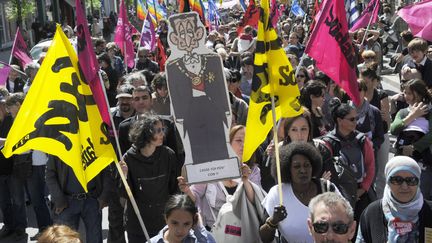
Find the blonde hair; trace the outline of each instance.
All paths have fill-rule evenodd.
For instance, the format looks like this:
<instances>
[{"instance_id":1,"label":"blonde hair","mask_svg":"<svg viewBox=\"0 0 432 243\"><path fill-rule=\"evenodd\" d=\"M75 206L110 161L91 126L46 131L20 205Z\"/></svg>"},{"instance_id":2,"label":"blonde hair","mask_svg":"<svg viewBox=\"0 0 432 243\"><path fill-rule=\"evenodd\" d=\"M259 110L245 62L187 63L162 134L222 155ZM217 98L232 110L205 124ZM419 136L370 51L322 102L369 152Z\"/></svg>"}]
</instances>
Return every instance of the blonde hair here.
<instances>
[{"instance_id":1,"label":"blonde hair","mask_svg":"<svg viewBox=\"0 0 432 243\"><path fill-rule=\"evenodd\" d=\"M69 227L65 225L53 225L45 230L42 234L38 239L37 242L40 243L82 243L79 233L73 230Z\"/></svg>"}]
</instances>

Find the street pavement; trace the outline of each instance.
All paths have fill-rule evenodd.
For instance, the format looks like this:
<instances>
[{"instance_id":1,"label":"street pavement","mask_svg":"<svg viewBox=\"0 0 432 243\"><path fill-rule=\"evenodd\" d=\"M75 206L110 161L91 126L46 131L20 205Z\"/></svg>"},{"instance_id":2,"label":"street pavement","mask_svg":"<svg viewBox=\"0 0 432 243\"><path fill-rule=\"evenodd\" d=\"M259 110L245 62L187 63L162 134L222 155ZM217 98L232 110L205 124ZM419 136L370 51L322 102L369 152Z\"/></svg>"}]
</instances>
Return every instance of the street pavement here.
<instances>
[{"instance_id":1,"label":"street pavement","mask_svg":"<svg viewBox=\"0 0 432 243\"><path fill-rule=\"evenodd\" d=\"M399 91L399 77L395 74L391 74L389 70L385 68L383 72L390 73L381 76L383 89L387 91L389 95L392 95ZM27 213L29 221L26 231L29 237L35 235L38 231L33 208L32 209L31 205L27 207ZM107 242L108 228L108 212L107 208L103 208L103 216L102 225L104 242ZM5 50L0 50L0 61L7 62L9 61L10 53L10 48ZM85 231L83 226L83 222L81 222L80 225L81 226L79 231L82 239L85 239ZM0 240L0 243L7 243L14 242L11 237L6 239ZM384 67L388 67L388 63L389 55L384 58ZM390 141L393 143L395 140L395 136L390 136ZM28 241L24 240L18 243L31 242L29 238ZM391 153L389 158L393 157L393 153ZM1 214L0 216L0 221L2 223ZM0 228L4 224L0 223Z\"/></svg>"}]
</instances>

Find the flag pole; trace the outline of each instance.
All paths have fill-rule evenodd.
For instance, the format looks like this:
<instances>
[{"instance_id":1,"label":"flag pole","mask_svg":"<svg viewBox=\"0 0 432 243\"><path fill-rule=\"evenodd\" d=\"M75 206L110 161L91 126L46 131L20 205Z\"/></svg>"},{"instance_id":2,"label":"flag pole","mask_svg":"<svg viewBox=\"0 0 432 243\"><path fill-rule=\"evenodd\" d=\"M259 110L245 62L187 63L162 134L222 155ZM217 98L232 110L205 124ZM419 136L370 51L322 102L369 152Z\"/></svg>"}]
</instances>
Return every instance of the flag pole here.
<instances>
[{"instance_id":1,"label":"flag pole","mask_svg":"<svg viewBox=\"0 0 432 243\"><path fill-rule=\"evenodd\" d=\"M126 178L118 162L115 162L116 167L120 175L121 179L126 191L129 198L134 211L137 216L138 220L146 238L147 242L150 243L150 238L142 218L138 207L136 201L126 180ZM111 113L109 110L108 112L116 144L117 152L119 156L119 158L122 158L121 150L120 148L118 135L116 131L116 127ZM106 104L109 104L106 92L105 92L103 80L100 72L98 72L99 77L99 81L101 85L103 92Z\"/></svg>"},{"instance_id":2,"label":"flag pole","mask_svg":"<svg viewBox=\"0 0 432 243\"><path fill-rule=\"evenodd\" d=\"M379 4L379 1L376 1L376 3L372 11L372 13L369 21L364 35L361 43L360 46L363 46L363 44L367 36L367 34L369 30L372 20L374 17L373 13L374 13L376 8Z\"/></svg>"},{"instance_id":3,"label":"flag pole","mask_svg":"<svg viewBox=\"0 0 432 243\"><path fill-rule=\"evenodd\" d=\"M7 64L11 65L12 60L13 56L14 53L13 53L15 46L17 38L18 33L19 31L19 27L17 27L17 28L16 32L17 30L15 37L11 51L10 57L9 59L9 63Z\"/></svg>"},{"instance_id":4,"label":"flag pole","mask_svg":"<svg viewBox=\"0 0 432 243\"><path fill-rule=\"evenodd\" d=\"M128 64L127 60L126 47L126 42L123 41L123 46L124 54L123 52L125 63L125 69L127 75L128 73Z\"/></svg>"},{"instance_id":5,"label":"flag pole","mask_svg":"<svg viewBox=\"0 0 432 243\"><path fill-rule=\"evenodd\" d=\"M277 176L278 191L279 197L279 202L282 207L283 204L283 196L282 189L281 172L280 165L279 148L279 144L277 130L276 114L275 107L274 92L272 83L270 81L271 99L272 109L273 129L273 138L275 149L276 170Z\"/></svg>"}]
</instances>

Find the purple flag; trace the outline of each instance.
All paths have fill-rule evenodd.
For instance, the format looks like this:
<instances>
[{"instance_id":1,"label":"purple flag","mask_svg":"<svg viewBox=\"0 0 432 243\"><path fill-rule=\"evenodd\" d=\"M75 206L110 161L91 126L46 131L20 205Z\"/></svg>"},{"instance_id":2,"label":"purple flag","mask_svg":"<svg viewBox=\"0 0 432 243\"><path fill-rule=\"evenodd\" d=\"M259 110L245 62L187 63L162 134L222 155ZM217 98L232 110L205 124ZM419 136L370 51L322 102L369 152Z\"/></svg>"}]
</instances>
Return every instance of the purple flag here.
<instances>
[{"instance_id":1,"label":"purple flag","mask_svg":"<svg viewBox=\"0 0 432 243\"><path fill-rule=\"evenodd\" d=\"M27 46L20 32L20 31L18 26L16 33L14 42L11 53L12 56L18 59L21 64L21 65L23 69L25 65L32 62L32 60L28 54L27 50Z\"/></svg>"},{"instance_id":2,"label":"purple flag","mask_svg":"<svg viewBox=\"0 0 432 243\"><path fill-rule=\"evenodd\" d=\"M143 23L140 40L140 45L151 51L154 51L156 46L156 37L155 30L151 16L148 12Z\"/></svg>"},{"instance_id":3,"label":"purple flag","mask_svg":"<svg viewBox=\"0 0 432 243\"><path fill-rule=\"evenodd\" d=\"M7 64L0 61L0 85L6 85L6 81L8 77L9 73L11 69L11 67Z\"/></svg>"},{"instance_id":4,"label":"purple flag","mask_svg":"<svg viewBox=\"0 0 432 243\"><path fill-rule=\"evenodd\" d=\"M355 23L350 29L350 32L354 32L359 29L362 28L367 27L370 21L370 24L374 24L378 20L378 16L380 0L371 0L368 5L363 11L358 19Z\"/></svg>"},{"instance_id":5,"label":"purple flag","mask_svg":"<svg viewBox=\"0 0 432 243\"><path fill-rule=\"evenodd\" d=\"M90 37L87 20L85 17L84 12L83 6L80 0L76 0L77 34L77 45L79 64L85 79L85 82L89 84L100 113L103 120L107 125L111 126L110 117L108 111L108 106L106 102L104 91L98 76L99 66L93 47Z\"/></svg>"},{"instance_id":6,"label":"purple flag","mask_svg":"<svg viewBox=\"0 0 432 243\"><path fill-rule=\"evenodd\" d=\"M132 30L131 25L128 20L127 17L126 9L124 4L124 0L121 0L119 8L119 13L118 20L115 32L114 42L118 45L122 52L128 67L133 68L134 66L134 47L132 41Z\"/></svg>"}]
</instances>

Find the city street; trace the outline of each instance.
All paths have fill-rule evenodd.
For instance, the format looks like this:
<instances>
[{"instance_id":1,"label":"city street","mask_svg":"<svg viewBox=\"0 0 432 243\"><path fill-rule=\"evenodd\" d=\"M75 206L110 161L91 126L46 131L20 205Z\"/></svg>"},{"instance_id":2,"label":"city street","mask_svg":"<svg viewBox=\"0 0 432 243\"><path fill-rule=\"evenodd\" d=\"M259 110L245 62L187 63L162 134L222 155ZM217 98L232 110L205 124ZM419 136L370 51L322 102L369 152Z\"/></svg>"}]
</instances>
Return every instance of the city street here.
<instances>
[{"instance_id":1,"label":"city street","mask_svg":"<svg viewBox=\"0 0 432 243\"><path fill-rule=\"evenodd\" d=\"M392 95L399 91L399 77L395 74L391 74L387 75L382 75L382 82L383 88L387 91L389 95ZM37 226L33 209L30 204L27 208L27 212L29 220L27 231L29 237L35 235L37 232ZM103 232L104 242L107 242L108 228L108 211L106 207L103 211L103 220L102 224ZM4 62L8 62L10 54L10 49L0 51L0 60ZM81 232L82 239L85 239L85 232L83 228L83 224L81 222L80 234ZM10 238L6 238L8 239L1 240L0 243L9 243L14 241ZM387 65L390 56L384 57L385 65ZM391 141L394 142L395 138L391 136ZM0 223L0 228L4 224ZM393 157L393 154L390 154L390 157ZM0 216L0 220L1 222L1 214ZM28 242L23 240L22 242Z\"/></svg>"}]
</instances>

